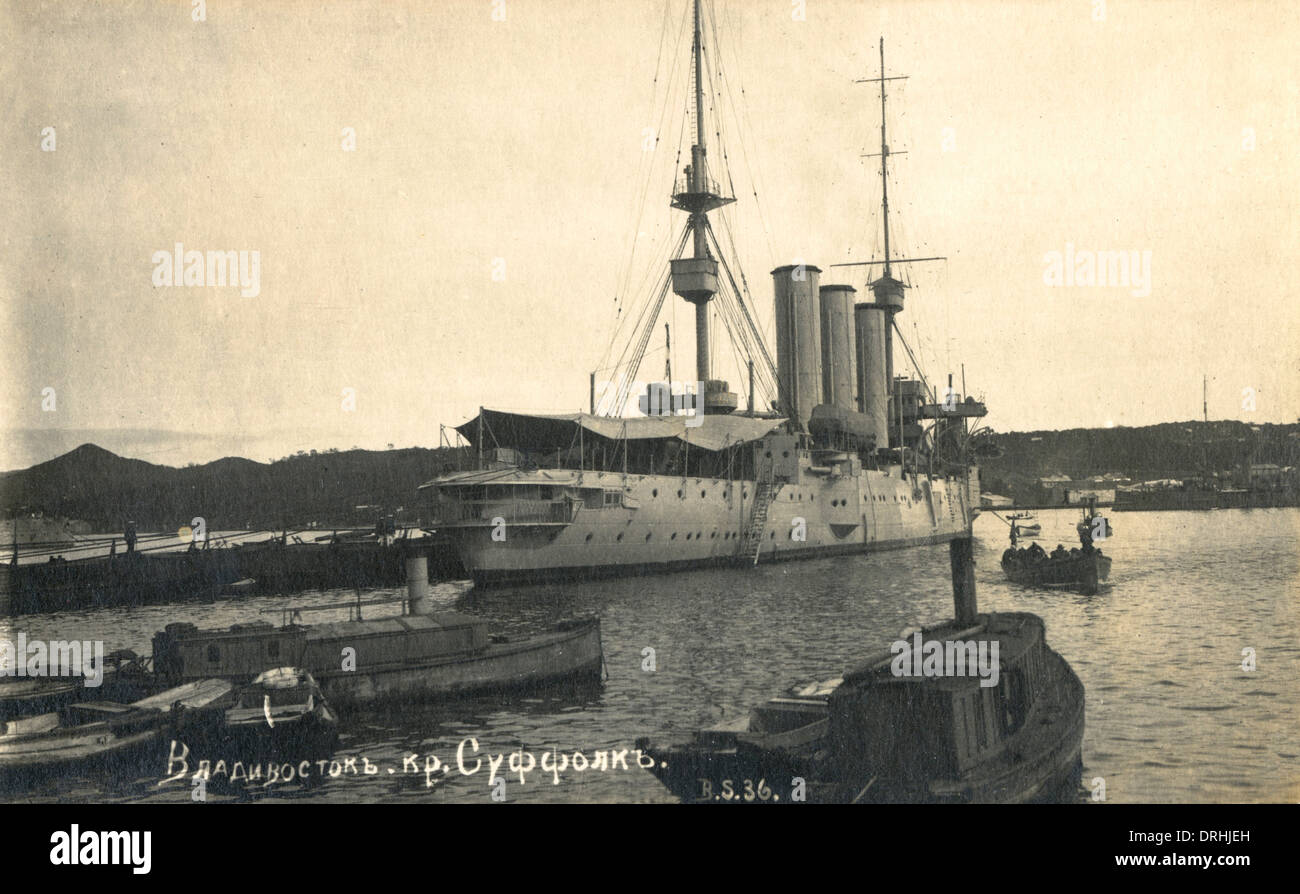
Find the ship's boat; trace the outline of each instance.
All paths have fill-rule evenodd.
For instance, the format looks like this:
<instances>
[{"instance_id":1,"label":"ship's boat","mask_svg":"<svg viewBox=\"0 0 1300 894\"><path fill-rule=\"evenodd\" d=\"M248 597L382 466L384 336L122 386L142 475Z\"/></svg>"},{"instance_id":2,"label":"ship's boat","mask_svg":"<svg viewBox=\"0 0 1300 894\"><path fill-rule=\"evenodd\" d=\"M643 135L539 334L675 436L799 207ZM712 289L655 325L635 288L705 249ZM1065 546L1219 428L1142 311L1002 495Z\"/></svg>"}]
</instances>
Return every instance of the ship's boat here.
<instances>
[{"instance_id":1,"label":"ship's boat","mask_svg":"<svg viewBox=\"0 0 1300 894\"><path fill-rule=\"evenodd\" d=\"M1001 566L1008 579L1015 583L1035 587L1072 589L1087 595L1095 594L1108 577L1112 566L1112 559L1104 554L1094 541L1104 541L1112 535L1113 529L1109 521L1097 513L1095 500L1090 500L1083 512L1083 519L1075 526L1081 546L1067 551L1060 544L1050 555L1035 542L1026 548L1015 548L1020 532L1019 522L1011 522L1011 547L1004 552L1001 558Z\"/></svg>"},{"instance_id":2,"label":"ship's boat","mask_svg":"<svg viewBox=\"0 0 1300 894\"><path fill-rule=\"evenodd\" d=\"M974 609L973 574L958 587L971 594L968 610L959 607L959 618L917 633L914 638L837 679L794 688L736 720L697 733L690 743L660 747L644 738L636 745L654 761L650 771L672 792L686 802L792 803L801 801L845 803L980 802L1014 803L1058 798L1078 783L1084 722L1084 689L1068 663L1047 645L1043 620L1029 613L969 614ZM926 674L926 662L935 654L944 655L949 672L969 658L981 673ZM983 660L971 654L970 644L994 657L985 675ZM969 542L954 541L953 552L969 554Z\"/></svg>"},{"instance_id":3,"label":"ship's boat","mask_svg":"<svg viewBox=\"0 0 1300 894\"><path fill-rule=\"evenodd\" d=\"M0 682L0 721L35 714L52 712L65 705L73 703L81 697L84 686L84 678L31 678L27 679L7 679Z\"/></svg>"},{"instance_id":4,"label":"ship's boat","mask_svg":"<svg viewBox=\"0 0 1300 894\"><path fill-rule=\"evenodd\" d=\"M455 611L307 625L292 622L278 627L266 622L239 624L226 629L202 630L191 624L173 623L153 637L154 670L162 680L173 682L215 676L245 684L264 672L289 664L311 674L331 703L338 705L456 696L485 691L527 688L559 680L598 680L603 666L599 619L575 618L530 636L493 636L484 619ZM344 654L352 660L345 667Z\"/></svg>"},{"instance_id":5,"label":"ship's boat","mask_svg":"<svg viewBox=\"0 0 1300 894\"><path fill-rule=\"evenodd\" d=\"M122 702L130 702L156 691L144 664L130 649L112 651L104 656L103 674L98 686L88 685L85 676L64 677L0 678L0 722L29 715L51 713L79 701L86 701L97 697Z\"/></svg>"},{"instance_id":6,"label":"ship's boat","mask_svg":"<svg viewBox=\"0 0 1300 894\"><path fill-rule=\"evenodd\" d=\"M225 585L218 594L218 598L234 598L248 595L253 592L257 582L253 579L249 578L245 578L238 581Z\"/></svg>"},{"instance_id":7,"label":"ship's boat","mask_svg":"<svg viewBox=\"0 0 1300 894\"><path fill-rule=\"evenodd\" d=\"M883 258L837 266L869 269L866 300L856 304L857 286L822 282L820 268L799 262L772 270L776 351L771 354L752 310L754 300L730 246L717 239L709 215L733 203L730 176L713 178L727 163L727 153L707 151L709 108L701 106L704 76L723 73L700 59L705 32L696 0L692 67L696 77L695 133L683 179L674 181L670 204L687 215L679 245L656 294L627 296L627 348L599 391L593 374L589 412L559 416L485 410L456 429L480 457L476 469L443 475L421 486L437 524L477 586L676 571L707 566L849 554L943 542L962 536L979 510L979 475L971 459L989 444L975 425L988 411L978 400L930 385L917 368L913 378L895 373L895 342L908 349L895 318L903 311L908 265L939 259L907 257L891 247L888 202L882 202ZM669 291L694 305L696 354L692 381L635 383ZM724 319L736 358L750 370L744 407L728 382L715 378L709 326L713 315ZM881 56L881 185L890 159L885 130L883 43Z\"/></svg>"},{"instance_id":8,"label":"ship's boat","mask_svg":"<svg viewBox=\"0 0 1300 894\"><path fill-rule=\"evenodd\" d=\"M1089 552L1076 548L1065 554L1051 555L1042 550L1031 547L1027 549L1007 549L1002 556L1001 566L1009 581L1026 586L1077 590L1086 595L1094 595L1109 576L1113 559L1094 546Z\"/></svg>"},{"instance_id":9,"label":"ship's boat","mask_svg":"<svg viewBox=\"0 0 1300 894\"><path fill-rule=\"evenodd\" d=\"M207 717L188 719L180 725L178 736L195 754L211 754L230 761L240 760L248 764L314 762L332 757L338 742L338 718L311 674L299 668L281 667L263 672L238 692L235 702L218 718Z\"/></svg>"},{"instance_id":10,"label":"ship's boat","mask_svg":"<svg viewBox=\"0 0 1300 894\"><path fill-rule=\"evenodd\" d=\"M80 702L65 706L57 711L7 721L0 730L0 775L8 782L20 781L37 773L102 760L115 764L137 759L141 751L161 740L165 732L174 730L179 718L223 710L221 702L231 694L232 686L227 680L203 679L173 688L128 704L106 701Z\"/></svg>"}]
</instances>

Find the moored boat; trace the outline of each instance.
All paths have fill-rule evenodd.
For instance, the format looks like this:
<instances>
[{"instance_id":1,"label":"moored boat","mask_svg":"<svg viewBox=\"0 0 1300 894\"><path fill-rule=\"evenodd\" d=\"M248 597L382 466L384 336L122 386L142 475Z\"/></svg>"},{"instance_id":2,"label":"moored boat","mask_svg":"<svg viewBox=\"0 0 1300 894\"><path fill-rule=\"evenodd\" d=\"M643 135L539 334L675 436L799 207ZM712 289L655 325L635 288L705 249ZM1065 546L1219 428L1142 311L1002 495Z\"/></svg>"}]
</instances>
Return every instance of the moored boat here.
<instances>
[{"instance_id":1,"label":"moored boat","mask_svg":"<svg viewBox=\"0 0 1300 894\"><path fill-rule=\"evenodd\" d=\"M310 625L290 624L278 627L265 622L238 625L222 630L201 630L191 624L172 624L154 637L154 670L169 683L211 675L243 683L289 660L315 677L327 699L338 705L456 696L480 692L531 687L558 680L599 679L603 660L598 618L574 619L528 637L491 636L486 620L458 612L439 613Z\"/></svg>"},{"instance_id":2,"label":"moored boat","mask_svg":"<svg viewBox=\"0 0 1300 894\"><path fill-rule=\"evenodd\" d=\"M4 680L0 682L0 721L35 714L52 712L81 698L84 686L84 677L67 678L35 678Z\"/></svg>"},{"instance_id":3,"label":"moored boat","mask_svg":"<svg viewBox=\"0 0 1300 894\"><path fill-rule=\"evenodd\" d=\"M38 773L95 761L124 762L137 757L141 751L159 740L165 732L173 728L180 716L221 710L220 702L231 694L232 686L229 682L215 679L200 679L127 704L108 701L81 702L65 706L57 711L9 720L0 729L0 778L9 783L20 782Z\"/></svg>"},{"instance_id":4,"label":"moored boat","mask_svg":"<svg viewBox=\"0 0 1300 894\"><path fill-rule=\"evenodd\" d=\"M299 668L281 667L263 672L237 693L233 704L217 717L207 716L186 720L179 725L177 736L193 753L212 755L229 762L242 761L247 765L313 762L332 757L338 742L338 718L311 674Z\"/></svg>"}]
</instances>

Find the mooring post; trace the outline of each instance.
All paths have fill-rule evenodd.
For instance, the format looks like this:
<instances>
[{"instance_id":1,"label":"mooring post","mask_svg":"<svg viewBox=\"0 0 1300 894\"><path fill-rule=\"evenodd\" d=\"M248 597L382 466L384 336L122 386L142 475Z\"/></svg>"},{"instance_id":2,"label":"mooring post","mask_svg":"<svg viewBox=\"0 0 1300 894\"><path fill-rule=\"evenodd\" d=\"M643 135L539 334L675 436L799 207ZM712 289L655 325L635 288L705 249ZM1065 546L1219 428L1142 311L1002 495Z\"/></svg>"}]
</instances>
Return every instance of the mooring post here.
<instances>
[{"instance_id":1,"label":"mooring post","mask_svg":"<svg viewBox=\"0 0 1300 894\"><path fill-rule=\"evenodd\" d=\"M425 538L407 539L403 545L405 552L405 571L408 601L408 613L412 615L422 615L428 613L428 576L427 555L422 546Z\"/></svg>"},{"instance_id":2,"label":"mooring post","mask_svg":"<svg viewBox=\"0 0 1300 894\"><path fill-rule=\"evenodd\" d=\"M960 627L975 624L978 613L974 571L973 540L969 532L963 536L950 541L950 553L955 621Z\"/></svg>"}]
</instances>

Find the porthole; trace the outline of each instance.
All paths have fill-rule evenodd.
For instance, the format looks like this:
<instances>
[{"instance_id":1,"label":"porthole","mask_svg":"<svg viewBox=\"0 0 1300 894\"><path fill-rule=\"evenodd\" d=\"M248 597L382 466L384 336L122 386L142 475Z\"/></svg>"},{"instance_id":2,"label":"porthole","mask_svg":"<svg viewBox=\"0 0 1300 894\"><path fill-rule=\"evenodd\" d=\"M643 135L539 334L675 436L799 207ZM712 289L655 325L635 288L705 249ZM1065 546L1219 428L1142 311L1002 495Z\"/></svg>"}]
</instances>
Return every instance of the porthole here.
<instances>
[{"instance_id":1,"label":"porthole","mask_svg":"<svg viewBox=\"0 0 1300 894\"><path fill-rule=\"evenodd\" d=\"M696 532L696 539L702 539L702 532Z\"/></svg>"},{"instance_id":2,"label":"porthole","mask_svg":"<svg viewBox=\"0 0 1300 894\"><path fill-rule=\"evenodd\" d=\"M689 531L686 536L686 540L690 540L692 535L691 534Z\"/></svg>"},{"instance_id":3,"label":"porthole","mask_svg":"<svg viewBox=\"0 0 1300 894\"><path fill-rule=\"evenodd\" d=\"M787 450L782 453L783 458L788 458L789 456L789 451Z\"/></svg>"},{"instance_id":4,"label":"porthole","mask_svg":"<svg viewBox=\"0 0 1300 894\"><path fill-rule=\"evenodd\" d=\"M670 537L670 540L675 540L677 536L677 532L673 532Z\"/></svg>"},{"instance_id":5,"label":"porthole","mask_svg":"<svg viewBox=\"0 0 1300 894\"><path fill-rule=\"evenodd\" d=\"M775 532L771 532L770 537L770 539L774 539L775 537Z\"/></svg>"},{"instance_id":6,"label":"porthole","mask_svg":"<svg viewBox=\"0 0 1300 894\"><path fill-rule=\"evenodd\" d=\"M624 534L621 532L617 535L616 539L619 543L623 540Z\"/></svg>"},{"instance_id":7,"label":"porthole","mask_svg":"<svg viewBox=\"0 0 1300 894\"><path fill-rule=\"evenodd\" d=\"M703 500L706 496L706 490L701 490L700 495Z\"/></svg>"},{"instance_id":8,"label":"porthole","mask_svg":"<svg viewBox=\"0 0 1300 894\"><path fill-rule=\"evenodd\" d=\"M646 535L645 539L648 543L650 541L652 536L652 532L648 532Z\"/></svg>"},{"instance_id":9,"label":"porthole","mask_svg":"<svg viewBox=\"0 0 1300 894\"><path fill-rule=\"evenodd\" d=\"M677 492L677 496L680 498L684 498L684 491L680 488Z\"/></svg>"},{"instance_id":10,"label":"porthole","mask_svg":"<svg viewBox=\"0 0 1300 894\"><path fill-rule=\"evenodd\" d=\"M715 532L711 532L710 539L716 539L716 530Z\"/></svg>"},{"instance_id":11,"label":"porthole","mask_svg":"<svg viewBox=\"0 0 1300 894\"><path fill-rule=\"evenodd\" d=\"M586 536L585 540L588 542L592 541L593 534L589 532Z\"/></svg>"},{"instance_id":12,"label":"porthole","mask_svg":"<svg viewBox=\"0 0 1300 894\"><path fill-rule=\"evenodd\" d=\"M657 498L658 494L658 489L656 488L652 490L652 498Z\"/></svg>"}]
</instances>

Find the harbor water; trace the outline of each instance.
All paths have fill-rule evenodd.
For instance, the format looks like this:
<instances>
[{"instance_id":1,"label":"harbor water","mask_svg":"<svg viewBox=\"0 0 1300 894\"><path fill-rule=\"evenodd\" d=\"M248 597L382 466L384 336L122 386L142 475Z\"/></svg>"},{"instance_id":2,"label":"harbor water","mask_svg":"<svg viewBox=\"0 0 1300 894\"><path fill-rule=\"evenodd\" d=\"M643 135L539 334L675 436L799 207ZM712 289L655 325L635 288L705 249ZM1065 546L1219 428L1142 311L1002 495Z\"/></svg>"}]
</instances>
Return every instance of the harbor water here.
<instances>
[{"instance_id":1,"label":"harbor water","mask_svg":"<svg viewBox=\"0 0 1300 894\"><path fill-rule=\"evenodd\" d=\"M603 686L346 714L335 773L313 788L276 784L258 798L330 802L542 802L662 802L675 800L648 773L636 768L634 741L647 735L659 741L689 738L692 730L746 710L797 682L833 677L889 646L905 629L952 616L947 547L935 546L872 555L474 593L468 582L434 585L434 606L476 612L491 619L494 631L525 633L565 617L591 612L601 617L608 678ZM1300 509L1119 514L1103 550L1115 560L1110 582L1095 596L1018 588L1005 581L998 562L1007 544L1006 525L988 512L975 522L979 609L1029 611L1046 619L1048 643L1069 661L1087 688L1082 801L1092 803L1104 784L1105 803L1300 801L1300 646L1292 634L1300 625ZM106 651L125 647L148 655L152 634L174 620L215 628L259 619L281 624L283 608L347 602L355 593L337 590L216 602L40 615L0 620L0 639L103 640ZM194 793L188 780L163 784L169 756L164 746L146 775L124 780L88 770L69 772L29 790L0 793L5 801L190 801ZM1077 509L1038 511L1044 548L1076 544ZM304 614L305 621L347 620L346 609ZM499 757L504 786L489 784L489 761ZM394 605L365 608L367 619L399 612ZM364 591L364 599L403 595L401 589ZM426 773L430 754L451 771ZM249 797L212 791L209 801Z\"/></svg>"}]
</instances>

